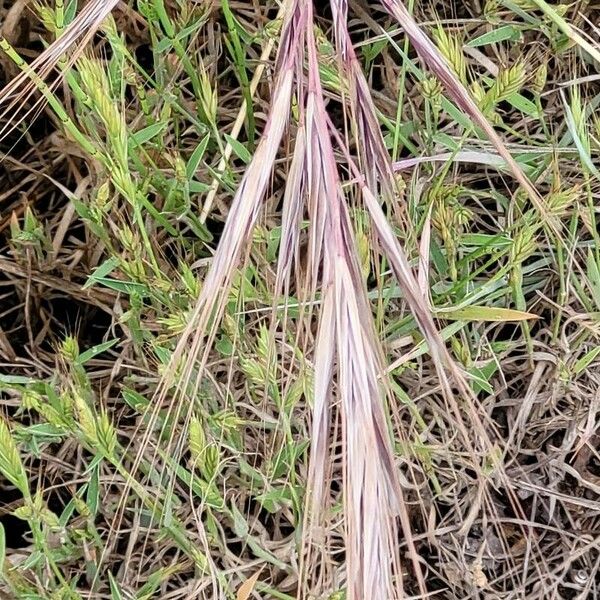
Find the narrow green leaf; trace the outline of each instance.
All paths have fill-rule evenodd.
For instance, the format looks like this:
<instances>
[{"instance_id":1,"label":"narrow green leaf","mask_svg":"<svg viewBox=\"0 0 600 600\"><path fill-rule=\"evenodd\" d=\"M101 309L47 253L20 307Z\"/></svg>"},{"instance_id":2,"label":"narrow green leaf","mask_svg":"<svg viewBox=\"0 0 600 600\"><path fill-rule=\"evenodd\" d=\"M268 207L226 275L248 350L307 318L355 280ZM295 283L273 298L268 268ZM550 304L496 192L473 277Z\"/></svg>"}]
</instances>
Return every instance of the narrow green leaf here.
<instances>
[{"instance_id":1,"label":"narrow green leaf","mask_svg":"<svg viewBox=\"0 0 600 600\"><path fill-rule=\"evenodd\" d=\"M100 492L99 475L100 475L99 464L92 470L86 494L86 504L92 515L96 516L100 505L99 490Z\"/></svg>"},{"instance_id":2,"label":"narrow green leaf","mask_svg":"<svg viewBox=\"0 0 600 600\"><path fill-rule=\"evenodd\" d=\"M4 527L0 521L0 581L4 580L4 566L6 555L6 537Z\"/></svg>"},{"instance_id":3,"label":"narrow green leaf","mask_svg":"<svg viewBox=\"0 0 600 600\"><path fill-rule=\"evenodd\" d=\"M507 102L515 108L530 117L535 118L539 118L539 112L537 106L532 102L520 94L514 94L507 99Z\"/></svg>"},{"instance_id":4,"label":"narrow green leaf","mask_svg":"<svg viewBox=\"0 0 600 600\"><path fill-rule=\"evenodd\" d=\"M243 144L229 135L225 133L225 137L232 148L234 152L244 163L249 164L252 158L251 154Z\"/></svg>"},{"instance_id":5,"label":"narrow green leaf","mask_svg":"<svg viewBox=\"0 0 600 600\"><path fill-rule=\"evenodd\" d=\"M175 41L182 45L186 45L186 39L204 25L204 20L200 19L191 25L181 30L174 39L167 37L162 39L155 44L155 54L160 55L166 53L173 47L173 41Z\"/></svg>"},{"instance_id":6,"label":"narrow green leaf","mask_svg":"<svg viewBox=\"0 0 600 600\"><path fill-rule=\"evenodd\" d=\"M63 21L64 26L69 25L74 19L76 15L77 7L78 3L77 0L69 0L65 3L65 7Z\"/></svg>"},{"instance_id":7,"label":"narrow green leaf","mask_svg":"<svg viewBox=\"0 0 600 600\"><path fill-rule=\"evenodd\" d=\"M133 146L140 146L146 143L151 140L164 130L165 130L169 122L165 121L155 123L137 132L132 134L130 138Z\"/></svg>"},{"instance_id":8,"label":"narrow green leaf","mask_svg":"<svg viewBox=\"0 0 600 600\"><path fill-rule=\"evenodd\" d=\"M132 294L136 293L143 297L151 295L148 289L145 285L136 282L119 280L108 278L99 278L97 282L111 289L128 294Z\"/></svg>"},{"instance_id":9,"label":"narrow green leaf","mask_svg":"<svg viewBox=\"0 0 600 600\"><path fill-rule=\"evenodd\" d=\"M36 380L25 376L12 375L0 374L0 384L13 385L27 385L32 384L36 382Z\"/></svg>"},{"instance_id":10,"label":"narrow green leaf","mask_svg":"<svg viewBox=\"0 0 600 600\"><path fill-rule=\"evenodd\" d=\"M119 583L116 580L111 572L109 570L108 574L112 600L124 600Z\"/></svg>"},{"instance_id":11,"label":"narrow green leaf","mask_svg":"<svg viewBox=\"0 0 600 600\"><path fill-rule=\"evenodd\" d=\"M87 289L91 287L98 282L98 280L105 277L115 269L118 265L120 261L117 257L111 257L98 266L88 278L88 279L81 289Z\"/></svg>"},{"instance_id":12,"label":"narrow green leaf","mask_svg":"<svg viewBox=\"0 0 600 600\"><path fill-rule=\"evenodd\" d=\"M522 35L520 30L516 27L512 25L505 25L477 37L466 44L469 47L473 48L510 40L518 40Z\"/></svg>"},{"instance_id":13,"label":"narrow green leaf","mask_svg":"<svg viewBox=\"0 0 600 600\"><path fill-rule=\"evenodd\" d=\"M581 139L575 119L571 108L563 97L563 102L565 111L565 115L568 129L571 134L583 163L587 168L596 178L600 180L600 173L596 167L587 147L586 141Z\"/></svg>"},{"instance_id":14,"label":"narrow green leaf","mask_svg":"<svg viewBox=\"0 0 600 600\"><path fill-rule=\"evenodd\" d=\"M188 161L186 167L186 174L188 179L191 180L193 179L200 163L203 157L207 147L210 139L210 135L208 133L200 142L193 152Z\"/></svg>"},{"instance_id":15,"label":"narrow green leaf","mask_svg":"<svg viewBox=\"0 0 600 600\"><path fill-rule=\"evenodd\" d=\"M461 235L461 242L466 246L472 246L484 248L495 248L493 249L510 247L512 243L511 239L504 235L481 234L477 233L469 233Z\"/></svg>"},{"instance_id":16,"label":"narrow green leaf","mask_svg":"<svg viewBox=\"0 0 600 600\"><path fill-rule=\"evenodd\" d=\"M582 372L597 358L600 353L600 346L597 346L587 353L574 364L573 370L574 374L578 375Z\"/></svg>"},{"instance_id":17,"label":"narrow green leaf","mask_svg":"<svg viewBox=\"0 0 600 600\"><path fill-rule=\"evenodd\" d=\"M600 268L597 262L594 254L590 248L586 261L586 268L589 284L590 291L597 308L600 308Z\"/></svg>"},{"instance_id":18,"label":"narrow green leaf","mask_svg":"<svg viewBox=\"0 0 600 600\"><path fill-rule=\"evenodd\" d=\"M141 413L148 407L149 401L143 396L137 392L130 389L124 388L121 393L124 399L129 406L135 410Z\"/></svg>"},{"instance_id":19,"label":"narrow green leaf","mask_svg":"<svg viewBox=\"0 0 600 600\"><path fill-rule=\"evenodd\" d=\"M438 309L436 312L438 317L454 320L468 321L505 322L516 321L522 321L532 319L538 319L537 315L517 310L498 307L478 306L469 306L458 309Z\"/></svg>"},{"instance_id":20,"label":"narrow green leaf","mask_svg":"<svg viewBox=\"0 0 600 600\"><path fill-rule=\"evenodd\" d=\"M84 364L96 356L106 351L112 347L119 342L119 338L114 339L95 346L89 349L84 352L78 357L77 364L82 365Z\"/></svg>"},{"instance_id":21,"label":"narrow green leaf","mask_svg":"<svg viewBox=\"0 0 600 600\"><path fill-rule=\"evenodd\" d=\"M205 193L209 191L210 187L208 184L204 183L194 180L193 180L189 182L189 191L192 193Z\"/></svg>"}]
</instances>

